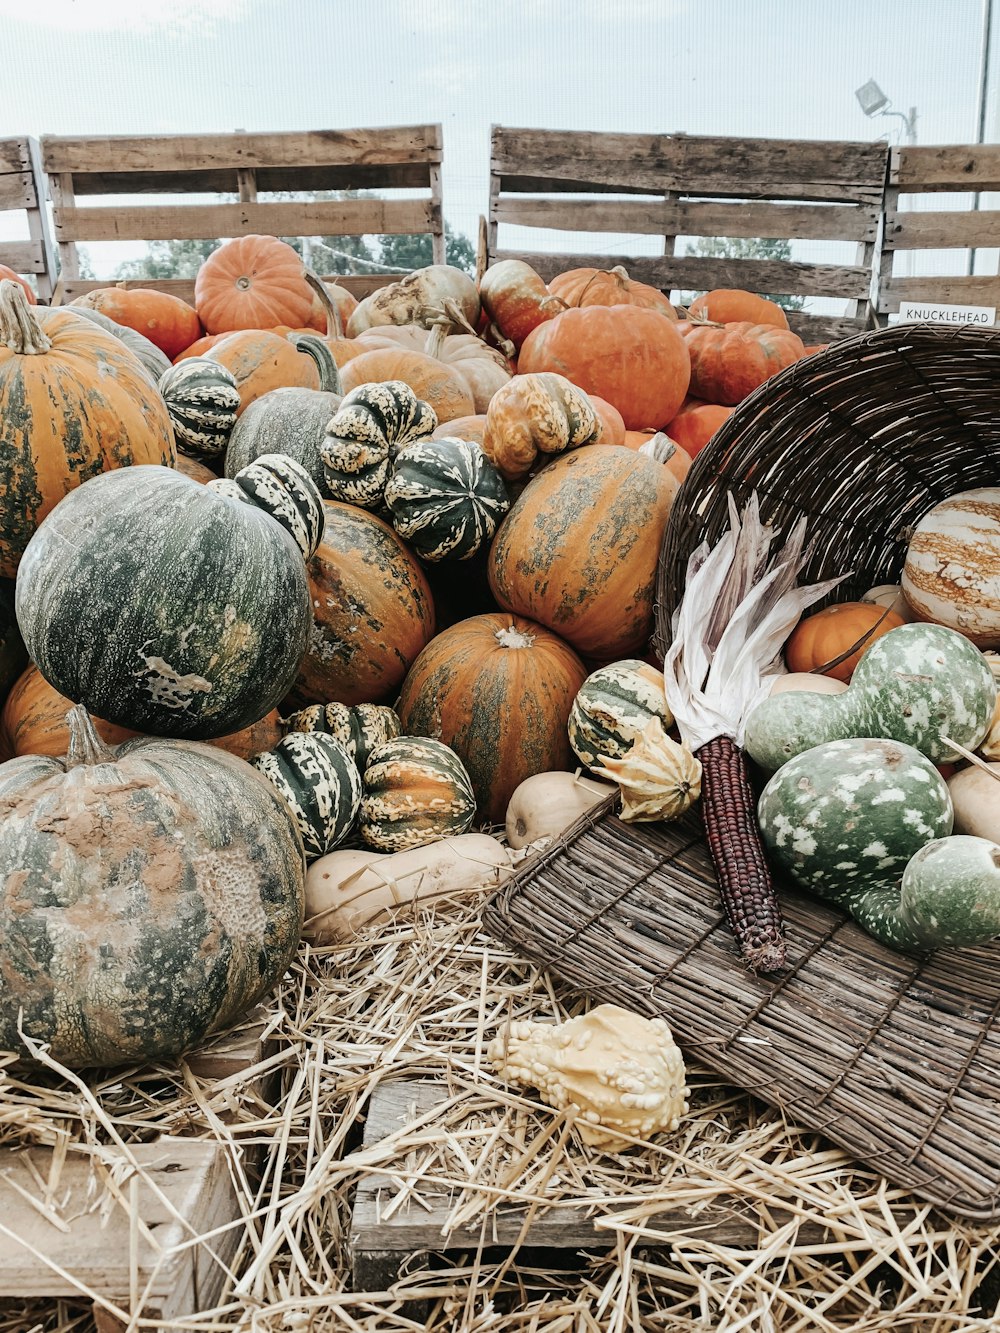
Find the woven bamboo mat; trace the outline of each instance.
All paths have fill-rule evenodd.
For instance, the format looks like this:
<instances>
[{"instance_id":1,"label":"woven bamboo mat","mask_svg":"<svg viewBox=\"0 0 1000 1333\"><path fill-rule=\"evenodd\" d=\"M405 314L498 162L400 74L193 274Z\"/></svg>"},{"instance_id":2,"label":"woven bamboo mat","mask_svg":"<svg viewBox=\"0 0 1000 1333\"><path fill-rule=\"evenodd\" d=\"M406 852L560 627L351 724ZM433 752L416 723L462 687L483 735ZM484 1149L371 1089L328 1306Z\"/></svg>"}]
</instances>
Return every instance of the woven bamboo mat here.
<instances>
[{"instance_id":1,"label":"woven bamboo mat","mask_svg":"<svg viewBox=\"0 0 1000 1333\"><path fill-rule=\"evenodd\" d=\"M916 958L883 948L836 909L783 891L789 962L783 972L766 978L753 976L741 962L718 900L714 874L698 816L644 827L642 840L614 814L614 798L591 811L524 868L489 904L484 923L496 936L582 993L666 1018L685 1052L787 1114L795 1123L822 1133L893 1182L950 1213L983 1222L1000 1218L1000 1033L1000 944Z\"/></svg>"}]
</instances>

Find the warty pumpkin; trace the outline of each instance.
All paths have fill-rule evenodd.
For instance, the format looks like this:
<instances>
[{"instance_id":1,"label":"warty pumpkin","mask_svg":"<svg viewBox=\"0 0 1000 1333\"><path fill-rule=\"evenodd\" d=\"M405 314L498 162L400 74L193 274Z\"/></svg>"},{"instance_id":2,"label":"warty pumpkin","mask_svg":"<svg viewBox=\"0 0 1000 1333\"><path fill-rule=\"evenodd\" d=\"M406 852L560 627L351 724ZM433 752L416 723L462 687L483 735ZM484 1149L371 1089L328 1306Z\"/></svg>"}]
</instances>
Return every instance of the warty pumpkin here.
<instances>
[{"instance_id":1,"label":"warty pumpkin","mask_svg":"<svg viewBox=\"0 0 1000 1333\"><path fill-rule=\"evenodd\" d=\"M371 509L381 508L392 459L404 445L429 436L439 423L436 414L404 381L389 381L375 384L364 383L348 392L327 424L319 451L324 472L323 493L333 498Z\"/></svg>"},{"instance_id":2,"label":"warty pumpkin","mask_svg":"<svg viewBox=\"0 0 1000 1333\"><path fill-rule=\"evenodd\" d=\"M770 325L734 322L727 324L683 324L679 326L687 344L691 366L690 390L693 396L709 403L734 407L762 383L802 358L804 351L801 339L791 331Z\"/></svg>"},{"instance_id":3,"label":"warty pumpkin","mask_svg":"<svg viewBox=\"0 0 1000 1333\"><path fill-rule=\"evenodd\" d=\"M446 422L453 418L474 414L477 409L473 395L466 382L456 369L423 352L383 347L364 352L353 358L342 368L341 377L345 394L364 384L376 384L388 382L403 382L410 386L416 396L432 408L439 422Z\"/></svg>"},{"instance_id":4,"label":"warty pumpkin","mask_svg":"<svg viewBox=\"0 0 1000 1333\"><path fill-rule=\"evenodd\" d=\"M307 645L312 616L303 550L288 529L297 527L306 543L315 536L322 522L321 502L307 475L299 470L294 493L280 489L279 471L296 465L281 457L266 476L201 485L166 467L123 468L93 479L66 497L45 520L26 548L16 586L16 613L29 656L57 690L101 718L147 733L204 739L237 731L267 714L288 693ZM237 489L238 501L217 492L220 485ZM290 515L295 502L311 512ZM254 493L272 512L249 502ZM252 468L265 472L262 459Z\"/></svg>"},{"instance_id":5,"label":"warty pumpkin","mask_svg":"<svg viewBox=\"0 0 1000 1333\"><path fill-rule=\"evenodd\" d=\"M568 644L542 626L514 615L499 613L471 617L441 632L424 648L408 673L400 694L399 715L406 734L437 737L457 753L469 773L482 820L502 824L512 792L532 774L573 765L567 734L567 721L574 698L586 676L586 667Z\"/></svg>"},{"instance_id":6,"label":"warty pumpkin","mask_svg":"<svg viewBox=\"0 0 1000 1333\"><path fill-rule=\"evenodd\" d=\"M437 739L415 736L402 736L385 742L372 752L362 778L363 792L359 816L359 828L365 843L379 851L397 852L422 846L467 832L475 819L476 803L468 773L454 751Z\"/></svg>"},{"instance_id":7,"label":"warty pumpkin","mask_svg":"<svg viewBox=\"0 0 1000 1333\"><path fill-rule=\"evenodd\" d=\"M346 331L349 337L354 337L368 329L381 325L421 323L427 324L438 316L448 300L454 301L462 313L463 324L454 326L458 333L466 323L476 327L480 313L479 295L474 282L462 270L450 265L433 264L416 270L397 280L389 283L362 300L349 318Z\"/></svg>"},{"instance_id":8,"label":"warty pumpkin","mask_svg":"<svg viewBox=\"0 0 1000 1333\"><path fill-rule=\"evenodd\" d=\"M6 886L0 906L4 983L0 990L0 1049L24 1052L20 1030L68 1067L114 1066L172 1059L237 1021L277 983L294 955L302 928L305 872L302 843L285 804L268 783L246 763L211 747L142 738L110 752L95 734L84 709L71 714L71 743L67 760L33 756L14 759L0 767L0 879Z\"/></svg>"},{"instance_id":9,"label":"warty pumpkin","mask_svg":"<svg viewBox=\"0 0 1000 1333\"><path fill-rule=\"evenodd\" d=\"M292 247L273 236L249 235L229 240L212 252L199 268L195 281L195 306L207 333L215 333L246 329L269 329L282 324L297 328L308 325L313 313L313 293L304 281L302 260Z\"/></svg>"},{"instance_id":10,"label":"warty pumpkin","mask_svg":"<svg viewBox=\"0 0 1000 1333\"><path fill-rule=\"evenodd\" d=\"M408 668L434 632L435 614L431 591L420 565L391 527L380 518L352 505L325 501L325 537L308 565L309 592L313 611L308 650L302 660L290 704L295 707L335 700L349 705L392 699Z\"/></svg>"},{"instance_id":11,"label":"warty pumpkin","mask_svg":"<svg viewBox=\"0 0 1000 1333\"><path fill-rule=\"evenodd\" d=\"M396 531L426 562L468 560L487 548L511 504L502 478L478 444L448 438L413 442L397 452L384 495Z\"/></svg>"},{"instance_id":12,"label":"warty pumpkin","mask_svg":"<svg viewBox=\"0 0 1000 1333\"><path fill-rule=\"evenodd\" d=\"M28 306L20 285L6 280L0 283L0 477L0 577L14 577L23 552L37 526L68 492L106 471L150 462L172 468L176 458L173 434L166 407L141 364L121 342L73 311Z\"/></svg>"},{"instance_id":13,"label":"warty pumpkin","mask_svg":"<svg viewBox=\"0 0 1000 1333\"><path fill-rule=\"evenodd\" d=\"M586 267L568 270L554 277L548 285L551 294L561 299L569 307L626 305L659 311L672 321L677 321L677 313L667 296L658 289L630 278L624 266L616 265L610 271Z\"/></svg>"},{"instance_id":14,"label":"warty pumpkin","mask_svg":"<svg viewBox=\"0 0 1000 1333\"><path fill-rule=\"evenodd\" d=\"M129 288L119 285L99 288L82 295L70 303L70 309L79 306L95 310L119 324L133 329L150 340L171 360L202 336L202 328L197 312L186 302L171 294L147 288Z\"/></svg>"},{"instance_id":15,"label":"warty pumpkin","mask_svg":"<svg viewBox=\"0 0 1000 1333\"><path fill-rule=\"evenodd\" d=\"M831 605L802 619L792 632L785 646L785 661L790 672L817 672L848 683L863 654L878 638L904 623L903 619L891 609L863 602L850 602ZM837 665L830 665L857 643L859 647Z\"/></svg>"},{"instance_id":16,"label":"warty pumpkin","mask_svg":"<svg viewBox=\"0 0 1000 1333\"><path fill-rule=\"evenodd\" d=\"M286 336L265 330L243 330L226 335L205 353L206 358L226 367L234 376L240 393L239 417L252 402L276 388L293 386L317 389L321 381L315 358L302 353Z\"/></svg>"},{"instance_id":17,"label":"warty pumpkin","mask_svg":"<svg viewBox=\"0 0 1000 1333\"><path fill-rule=\"evenodd\" d=\"M610 661L643 651L652 630L656 567L665 526L679 485L666 467L630 450L613 446L593 445L561 455L533 478L514 504L495 537L489 559L489 582L501 607L542 624L564 638L583 656Z\"/></svg>"},{"instance_id":18,"label":"warty pumpkin","mask_svg":"<svg viewBox=\"0 0 1000 1333\"><path fill-rule=\"evenodd\" d=\"M566 302L553 295L539 274L524 261L511 259L501 261L487 268L480 281L479 290L482 304L488 316L504 338L509 339L517 352L534 328L567 308Z\"/></svg>"},{"instance_id":19,"label":"warty pumpkin","mask_svg":"<svg viewBox=\"0 0 1000 1333\"><path fill-rule=\"evenodd\" d=\"M675 415L687 393L691 375L690 356L675 324L658 311L623 305L569 309L537 327L525 340L518 359L518 373L554 372L565 376L589 394L595 394L611 403L620 413L627 429L660 429Z\"/></svg>"},{"instance_id":20,"label":"warty pumpkin","mask_svg":"<svg viewBox=\"0 0 1000 1333\"><path fill-rule=\"evenodd\" d=\"M506 480L513 481L528 475L536 465L543 466L548 456L595 442L601 431L601 423L588 395L562 375L551 373L518 374L496 393L489 405L482 447L485 454Z\"/></svg>"}]
</instances>

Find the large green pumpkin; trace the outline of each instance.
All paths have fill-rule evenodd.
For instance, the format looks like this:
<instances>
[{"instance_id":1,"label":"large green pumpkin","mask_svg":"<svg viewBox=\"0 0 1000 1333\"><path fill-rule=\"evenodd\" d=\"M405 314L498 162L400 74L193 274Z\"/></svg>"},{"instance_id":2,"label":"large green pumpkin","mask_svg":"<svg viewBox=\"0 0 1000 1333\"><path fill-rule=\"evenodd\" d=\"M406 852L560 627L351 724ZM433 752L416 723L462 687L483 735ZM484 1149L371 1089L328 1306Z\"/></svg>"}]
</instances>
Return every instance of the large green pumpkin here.
<instances>
[{"instance_id":1,"label":"large green pumpkin","mask_svg":"<svg viewBox=\"0 0 1000 1333\"><path fill-rule=\"evenodd\" d=\"M303 552L286 526L250 501L278 483L271 470L257 487L225 481L204 486L167 468L146 466L121 469L92 479L57 505L27 546L16 587L16 615L30 655L49 684L96 716L147 734L206 739L237 731L259 720L289 692L307 645L312 619ZM278 465L295 470L302 497L310 490L313 513L298 524L309 541L322 530L322 506L308 477L287 458ZM237 490L238 502L215 490L216 485ZM292 503L283 491L277 503Z\"/></svg>"},{"instance_id":2,"label":"large green pumpkin","mask_svg":"<svg viewBox=\"0 0 1000 1333\"><path fill-rule=\"evenodd\" d=\"M141 738L110 751L99 741L83 708L70 714L71 742L67 760L27 755L0 766L0 881L6 885L0 907L0 1049L23 1050L17 1026L33 1041L48 1043L51 1056L70 1067L107 1066L172 1058L201 1044L207 1036L234 1023L279 981L297 946L304 913L304 859L301 839L282 799L246 762L206 745Z\"/></svg>"},{"instance_id":3,"label":"large green pumpkin","mask_svg":"<svg viewBox=\"0 0 1000 1333\"><path fill-rule=\"evenodd\" d=\"M108 332L115 337L136 356L147 372L154 383L158 385L163 375L171 369L171 361L164 352L139 331L118 323L100 311L83 306L72 305L72 314L80 316Z\"/></svg>"}]
</instances>

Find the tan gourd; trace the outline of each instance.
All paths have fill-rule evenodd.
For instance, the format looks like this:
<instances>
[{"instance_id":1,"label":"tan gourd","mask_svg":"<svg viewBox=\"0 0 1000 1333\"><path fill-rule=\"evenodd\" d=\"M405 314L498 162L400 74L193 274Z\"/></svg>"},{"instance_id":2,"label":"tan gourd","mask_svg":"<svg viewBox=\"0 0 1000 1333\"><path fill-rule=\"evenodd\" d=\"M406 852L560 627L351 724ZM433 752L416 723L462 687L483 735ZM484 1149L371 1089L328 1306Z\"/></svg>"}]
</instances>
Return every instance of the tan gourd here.
<instances>
[{"instance_id":1,"label":"tan gourd","mask_svg":"<svg viewBox=\"0 0 1000 1333\"><path fill-rule=\"evenodd\" d=\"M618 1150L629 1146L627 1137L643 1139L663 1130L674 1130L688 1109L684 1062L666 1022L659 1018L649 1019L614 1004L601 1004L589 1012L558 1025L524 1021L513 1023L490 1043L487 1056L498 1073L512 1083L537 1088L543 1100L558 1109L577 1108L580 1114L576 1125L582 1139L590 1145Z\"/></svg>"},{"instance_id":2,"label":"tan gourd","mask_svg":"<svg viewBox=\"0 0 1000 1333\"><path fill-rule=\"evenodd\" d=\"M769 694L773 695L788 691L808 691L826 694L838 694L847 690L848 684L832 677L812 672L790 672L775 677Z\"/></svg>"},{"instance_id":3,"label":"tan gourd","mask_svg":"<svg viewBox=\"0 0 1000 1333\"><path fill-rule=\"evenodd\" d=\"M578 773L547 771L528 777L515 789L507 808L505 828L508 843L511 848L519 850L541 839L558 836L584 813L614 792L614 786L585 777Z\"/></svg>"},{"instance_id":4,"label":"tan gourd","mask_svg":"<svg viewBox=\"0 0 1000 1333\"><path fill-rule=\"evenodd\" d=\"M668 735L659 718L652 718L624 756L604 759L603 765L594 770L599 776L614 779L620 787L622 798L621 819L629 823L679 819L700 797L702 768L686 743L679 743Z\"/></svg>"},{"instance_id":5,"label":"tan gourd","mask_svg":"<svg viewBox=\"0 0 1000 1333\"><path fill-rule=\"evenodd\" d=\"M987 764L988 772L976 765L963 768L951 776L947 783L954 810L954 833L982 837L994 842L1000 842L1000 763L995 762Z\"/></svg>"},{"instance_id":6,"label":"tan gourd","mask_svg":"<svg viewBox=\"0 0 1000 1333\"><path fill-rule=\"evenodd\" d=\"M345 943L355 938L362 928L394 910L401 911L443 896L496 887L508 877L513 862L509 850L488 835L472 833L450 837L417 849L390 854L362 851L337 851L315 861L307 872L304 934L315 945Z\"/></svg>"}]
</instances>

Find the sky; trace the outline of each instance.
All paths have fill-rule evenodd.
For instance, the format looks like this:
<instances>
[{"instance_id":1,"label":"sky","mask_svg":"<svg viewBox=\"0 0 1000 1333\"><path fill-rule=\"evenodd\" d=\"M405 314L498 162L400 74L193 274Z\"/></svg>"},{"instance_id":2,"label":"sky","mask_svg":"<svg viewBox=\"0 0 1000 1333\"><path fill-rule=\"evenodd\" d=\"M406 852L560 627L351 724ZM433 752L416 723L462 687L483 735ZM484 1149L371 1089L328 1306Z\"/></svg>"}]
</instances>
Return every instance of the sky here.
<instances>
[{"instance_id":1,"label":"sky","mask_svg":"<svg viewBox=\"0 0 1000 1333\"><path fill-rule=\"evenodd\" d=\"M874 77L899 110L917 109L917 138L921 144L976 141L984 0L518 0L254 0L0 0L0 134L128 134L343 128L433 122L443 124L445 215L453 226L474 238L478 215L487 209L490 124L567 129L871 140L883 136L898 142L903 126L899 118L866 118L853 91ZM991 86L986 139L997 140L996 96ZM98 276L110 273L102 247L92 246ZM115 247L112 259L144 249Z\"/></svg>"}]
</instances>

